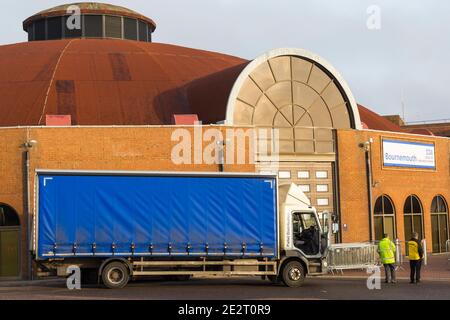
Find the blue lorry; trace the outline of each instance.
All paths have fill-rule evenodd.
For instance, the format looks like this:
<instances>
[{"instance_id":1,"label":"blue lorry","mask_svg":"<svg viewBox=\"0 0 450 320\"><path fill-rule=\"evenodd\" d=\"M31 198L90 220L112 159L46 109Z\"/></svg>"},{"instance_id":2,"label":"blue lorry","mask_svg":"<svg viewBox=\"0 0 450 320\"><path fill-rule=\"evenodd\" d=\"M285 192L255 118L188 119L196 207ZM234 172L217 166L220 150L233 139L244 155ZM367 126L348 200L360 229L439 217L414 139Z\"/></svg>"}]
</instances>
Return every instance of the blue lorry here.
<instances>
[{"instance_id":1,"label":"blue lorry","mask_svg":"<svg viewBox=\"0 0 450 320\"><path fill-rule=\"evenodd\" d=\"M175 280L187 279L194 275L215 276L258 276L293 287L301 286L307 274L321 274L326 268L325 256L328 238L319 222L317 213L301 190L296 185L278 186L277 176L251 173L205 173L48 170L36 170L33 255L40 273L66 275L66 267L75 265L80 267L83 276L93 275L108 288L122 288L132 279L144 276L162 276Z\"/></svg>"}]
</instances>

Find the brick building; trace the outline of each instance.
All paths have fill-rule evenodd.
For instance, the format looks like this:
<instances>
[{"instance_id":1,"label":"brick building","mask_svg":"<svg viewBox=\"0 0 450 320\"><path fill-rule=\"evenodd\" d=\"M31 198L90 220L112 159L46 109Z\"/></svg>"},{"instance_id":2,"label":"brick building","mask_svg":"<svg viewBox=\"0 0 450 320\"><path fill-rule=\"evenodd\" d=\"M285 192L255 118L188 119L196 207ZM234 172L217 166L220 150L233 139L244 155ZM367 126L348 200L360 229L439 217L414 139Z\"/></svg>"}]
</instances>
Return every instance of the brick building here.
<instances>
[{"instance_id":1,"label":"brick building","mask_svg":"<svg viewBox=\"0 0 450 320\"><path fill-rule=\"evenodd\" d=\"M405 133L400 127L357 103L344 79L332 65L319 56L302 49L275 49L250 61L217 53L151 42L156 25L151 19L125 8L101 4L79 4L80 29L69 29L67 23L71 14L69 4L43 11L25 20L23 29L29 34L29 42L0 46L0 53L0 158L0 278L29 276L31 259L30 248L34 215L34 169L47 169L275 172L282 184L297 183L319 211L336 213L337 218L336 241L348 242L376 240L384 231L404 241L415 230L427 239L429 251L442 252L448 237L448 202L450 198L450 139ZM173 162L174 131L184 129L193 134L198 126L191 125L197 119L203 122L202 130L216 129L225 135L226 129L255 133L265 129L270 135L257 136L256 148L232 146L234 153L244 153L246 161L240 164L177 164ZM206 146L209 142L205 138L200 144Z\"/></svg>"}]
</instances>

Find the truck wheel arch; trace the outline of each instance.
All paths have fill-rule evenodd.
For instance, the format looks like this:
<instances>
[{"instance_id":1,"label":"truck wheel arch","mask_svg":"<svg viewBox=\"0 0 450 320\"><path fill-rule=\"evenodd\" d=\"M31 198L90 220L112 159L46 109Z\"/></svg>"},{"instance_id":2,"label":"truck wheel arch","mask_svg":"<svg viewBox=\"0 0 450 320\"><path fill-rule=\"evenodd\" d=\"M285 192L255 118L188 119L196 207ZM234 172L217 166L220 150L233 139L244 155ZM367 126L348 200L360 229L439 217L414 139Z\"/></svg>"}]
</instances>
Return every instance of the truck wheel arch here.
<instances>
[{"instance_id":1,"label":"truck wheel arch","mask_svg":"<svg viewBox=\"0 0 450 320\"><path fill-rule=\"evenodd\" d=\"M281 260L279 264L278 271L279 275L283 268L288 262L292 261L296 261L300 262L303 266L306 273L307 275L309 272L309 265L307 260L302 256L296 252L294 251L290 251L286 252L284 257Z\"/></svg>"},{"instance_id":2,"label":"truck wheel arch","mask_svg":"<svg viewBox=\"0 0 450 320\"><path fill-rule=\"evenodd\" d=\"M130 278L133 274L133 269L132 265L128 260L124 258L120 258L114 257L115 258L110 258L103 261L98 270L98 275L100 280L100 278L102 273L105 266L112 262L120 262L126 265L129 271Z\"/></svg>"}]
</instances>

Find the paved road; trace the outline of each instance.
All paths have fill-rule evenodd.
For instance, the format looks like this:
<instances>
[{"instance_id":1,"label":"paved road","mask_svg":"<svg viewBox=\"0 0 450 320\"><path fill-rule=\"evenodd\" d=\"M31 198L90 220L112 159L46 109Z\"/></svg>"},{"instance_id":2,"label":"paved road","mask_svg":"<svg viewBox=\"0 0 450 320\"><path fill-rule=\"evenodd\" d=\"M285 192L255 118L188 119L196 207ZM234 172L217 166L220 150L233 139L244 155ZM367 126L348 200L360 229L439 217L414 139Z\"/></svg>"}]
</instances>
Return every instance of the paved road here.
<instances>
[{"instance_id":1,"label":"paved road","mask_svg":"<svg viewBox=\"0 0 450 320\"><path fill-rule=\"evenodd\" d=\"M296 299L405 299L409 300L418 299L450 299L450 283L441 281L432 282L426 281L418 285L412 285L404 280L395 285L382 285L382 290L368 290L365 280L354 279L348 280L340 279L336 280L313 278L307 279L304 286L300 288L289 288L278 285L274 285L267 281L250 278L243 278L239 279L193 279L187 282L169 282L154 280L134 282L129 284L126 288L119 290L112 290L89 286L77 291L69 291L63 282L37 286L0 287L0 299L42 299L46 300L63 299L197 299L201 300L210 299L230 299L234 300L253 299L281 299L285 300Z\"/></svg>"}]
</instances>

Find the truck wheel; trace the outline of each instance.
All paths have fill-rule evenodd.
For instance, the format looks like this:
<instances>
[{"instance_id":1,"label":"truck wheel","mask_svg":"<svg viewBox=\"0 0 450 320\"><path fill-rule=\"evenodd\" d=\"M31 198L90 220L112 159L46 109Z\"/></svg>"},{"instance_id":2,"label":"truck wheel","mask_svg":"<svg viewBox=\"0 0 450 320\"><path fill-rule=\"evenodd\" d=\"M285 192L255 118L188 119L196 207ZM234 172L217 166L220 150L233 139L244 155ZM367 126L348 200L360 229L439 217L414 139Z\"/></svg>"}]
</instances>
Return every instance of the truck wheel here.
<instances>
[{"instance_id":1,"label":"truck wheel","mask_svg":"<svg viewBox=\"0 0 450 320\"><path fill-rule=\"evenodd\" d=\"M298 287L302 286L303 283L305 278L305 273L303 265L300 262L296 261L291 261L286 264L283 269L282 274L282 279L286 286L291 287Z\"/></svg>"},{"instance_id":2,"label":"truck wheel","mask_svg":"<svg viewBox=\"0 0 450 320\"><path fill-rule=\"evenodd\" d=\"M123 263L115 261L110 263L105 266L102 272L102 279L105 286L111 289L122 288L126 286L129 281L129 271L127 267Z\"/></svg>"}]
</instances>

